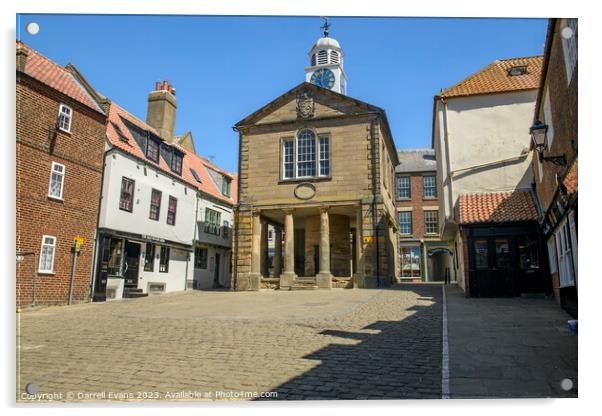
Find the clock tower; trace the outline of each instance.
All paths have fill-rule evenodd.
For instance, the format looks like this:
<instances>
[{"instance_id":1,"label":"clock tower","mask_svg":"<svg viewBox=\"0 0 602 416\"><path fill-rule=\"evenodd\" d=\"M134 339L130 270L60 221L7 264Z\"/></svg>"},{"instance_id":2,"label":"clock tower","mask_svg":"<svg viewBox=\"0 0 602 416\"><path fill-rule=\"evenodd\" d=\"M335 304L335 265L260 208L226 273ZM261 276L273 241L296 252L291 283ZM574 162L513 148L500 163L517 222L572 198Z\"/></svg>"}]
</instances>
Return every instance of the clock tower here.
<instances>
[{"instance_id":1,"label":"clock tower","mask_svg":"<svg viewBox=\"0 0 602 416\"><path fill-rule=\"evenodd\" d=\"M324 36L315 43L309 52L310 66L305 68L306 74L306 81L324 88L326 88L341 94L347 95L347 81L343 66L344 54L337 40L333 38L329 37L329 29L330 25L325 17L325 22L323 27L324 31Z\"/></svg>"}]
</instances>

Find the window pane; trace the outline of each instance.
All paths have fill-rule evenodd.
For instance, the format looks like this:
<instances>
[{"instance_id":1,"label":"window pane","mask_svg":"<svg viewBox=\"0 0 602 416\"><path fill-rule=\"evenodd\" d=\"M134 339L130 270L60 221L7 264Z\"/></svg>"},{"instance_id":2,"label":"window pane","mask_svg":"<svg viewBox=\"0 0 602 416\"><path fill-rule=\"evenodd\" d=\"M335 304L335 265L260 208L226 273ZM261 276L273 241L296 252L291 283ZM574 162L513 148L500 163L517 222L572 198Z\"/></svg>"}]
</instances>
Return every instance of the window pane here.
<instances>
[{"instance_id":1,"label":"window pane","mask_svg":"<svg viewBox=\"0 0 602 416\"><path fill-rule=\"evenodd\" d=\"M424 176L423 179L423 194L425 198L432 198L436 197L436 185L435 176Z\"/></svg>"},{"instance_id":2,"label":"window pane","mask_svg":"<svg viewBox=\"0 0 602 416\"><path fill-rule=\"evenodd\" d=\"M397 178L397 190L398 198L403 199L408 199L411 197L410 184L410 177L408 176L402 176Z\"/></svg>"},{"instance_id":3,"label":"window pane","mask_svg":"<svg viewBox=\"0 0 602 416\"><path fill-rule=\"evenodd\" d=\"M518 238L519 265L522 270L537 269L539 268L539 262L538 247L537 240L527 236Z\"/></svg>"},{"instance_id":4,"label":"window pane","mask_svg":"<svg viewBox=\"0 0 602 416\"><path fill-rule=\"evenodd\" d=\"M155 246L154 244L148 243L147 242L146 247L144 262L144 271L152 272L154 269Z\"/></svg>"},{"instance_id":5,"label":"window pane","mask_svg":"<svg viewBox=\"0 0 602 416\"><path fill-rule=\"evenodd\" d=\"M310 130L301 130L297 139L297 177L311 177L316 176L316 146L314 133Z\"/></svg>"},{"instance_id":6,"label":"window pane","mask_svg":"<svg viewBox=\"0 0 602 416\"><path fill-rule=\"evenodd\" d=\"M175 225L176 218L177 204L177 199L171 196L169 198L169 202L167 219L167 223L170 225Z\"/></svg>"},{"instance_id":7,"label":"window pane","mask_svg":"<svg viewBox=\"0 0 602 416\"><path fill-rule=\"evenodd\" d=\"M496 257L496 268L503 269L511 269L511 263L509 245L509 239L496 239L495 243Z\"/></svg>"},{"instance_id":8,"label":"window pane","mask_svg":"<svg viewBox=\"0 0 602 416\"><path fill-rule=\"evenodd\" d=\"M169 263L170 249L171 248L162 246L160 252L160 259L159 272L168 272L169 268Z\"/></svg>"},{"instance_id":9,"label":"window pane","mask_svg":"<svg viewBox=\"0 0 602 416\"><path fill-rule=\"evenodd\" d=\"M401 247L401 277L421 277L421 252L420 247Z\"/></svg>"},{"instance_id":10,"label":"window pane","mask_svg":"<svg viewBox=\"0 0 602 416\"><path fill-rule=\"evenodd\" d=\"M293 178L294 170L294 142L291 140L283 141L283 178L288 179Z\"/></svg>"},{"instance_id":11,"label":"window pane","mask_svg":"<svg viewBox=\"0 0 602 416\"><path fill-rule=\"evenodd\" d=\"M119 239L111 239L110 245L108 265L108 275L121 275L121 261L123 253L123 240Z\"/></svg>"},{"instance_id":12,"label":"window pane","mask_svg":"<svg viewBox=\"0 0 602 416\"><path fill-rule=\"evenodd\" d=\"M477 269L486 269L489 267L488 256L488 244L487 240L475 240L474 243L475 265Z\"/></svg>"},{"instance_id":13,"label":"window pane","mask_svg":"<svg viewBox=\"0 0 602 416\"><path fill-rule=\"evenodd\" d=\"M424 211L425 229L425 233L430 234L437 234L439 230L438 229L438 211Z\"/></svg>"},{"instance_id":14,"label":"window pane","mask_svg":"<svg viewBox=\"0 0 602 416\"><path fill-rule=\"evenodd\" d=\"M172 157L172 165L171 167L173 172L178 173L176 174L181 174L182 170L182 155L179 154L174 152L173 156Z\"/></svg>"},{"instance_id":15,"label":"window pane","mask_svg":"<svg viewBox=\"0 0 602 416\"><path fill-rule=\"evenodd\" d=\"M195 250L195 268L203 269L207 269L207 267L208 249L204 247L196 247Z\"/></svg>"},{"instance_id":16,"label":"window pane","mask_svg":"<svg viewBox=\"0 0 602 416\"><path fill-rule=\"evenodd\" d=\"M399 214L400 234L405 234L403 235L412 234L412 212L410 211L408 212L400 212Z\"/></svg>"},{"instance_id":17,"label":"window pane","mask_svg":"<svg viewBox=\"0 0 602 416\"><path fill-rule=\"evenodd\" d=\"M133 202L134 182L130 179L124 177L122 180L121 192L120 201L120 209L126 210L131 212L133 208Z\"/></svg>"},{"instance_id":18,"label":"window pane","mask_svg":"<svg viewBox=\"0 0 602 416\"><path fill-rule=\"evenodd\" d=\"M156 162L160 161L159 160L159 143L153 139L149 137L147 140L147 147L146 156L150 159Z\"/></svg>"},{"instance_id":19,"label":"window pane","mask_svg":"<svg viewBox=\"0 0 602 416\"><path fill-rule=\"evenodd\" d=\"M51 174L51 181L50 186L49 195L57 198L61 198L62 197L63 175L62 173L58 173L54 170Z\"/></svg>"},{"instance_id":20,"label":"window pane","mask_svg":"<svg viewBox=\"0 0 602 416\"><path fill-rule=\"evenodd\" d=\"M153 189L152 192L149 218L153 220L159 220L160 210L161 198L162 194L161 191L160 191Z\"/></svg>"},{"instance_id":21,"label":"window pane","mask_svg":"<svg viewBox=\"0 0 602 416\"><path fill-rule=\"evenodd\" d=\"M329 149L329 137L319 137L320 149L320 176L330 176L329 154L330 150Z\"/></svg>"}]
</instances>

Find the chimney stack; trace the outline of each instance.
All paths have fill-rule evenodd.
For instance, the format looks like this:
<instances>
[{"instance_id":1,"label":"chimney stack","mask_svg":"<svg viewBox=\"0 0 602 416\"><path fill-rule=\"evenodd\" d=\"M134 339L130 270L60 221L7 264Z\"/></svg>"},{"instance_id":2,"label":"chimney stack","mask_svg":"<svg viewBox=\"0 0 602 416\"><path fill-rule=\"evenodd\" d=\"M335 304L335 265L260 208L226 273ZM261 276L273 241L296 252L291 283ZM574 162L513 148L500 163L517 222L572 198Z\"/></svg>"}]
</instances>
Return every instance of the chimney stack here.
<instances>
[{"instance_id":1,"label":"chimney stack","mask_svg":"<svg viewBox=\"0 0 602 416\"><path fill-rule=\"evenodd\" d=\"M156 129L161 137L169 143L173 142L177 106L176 104L175 91L166 79L162 83L158 80L155 84L155 90L150 93L148 97L148 105L146 123Z\"/></svg>"},{"instance_id":2,"label":"chimney stack","mask_svg":"<svg viewBox=\"0 0 602 416\"><path fill-rule=\"evenodd\" d=\"M17 46L16 53L16 70L20 72L25 72L25 70L27 62L28 52L26 48L22 46L23 45L19 43Z\"/></svg>"}]
</instances>

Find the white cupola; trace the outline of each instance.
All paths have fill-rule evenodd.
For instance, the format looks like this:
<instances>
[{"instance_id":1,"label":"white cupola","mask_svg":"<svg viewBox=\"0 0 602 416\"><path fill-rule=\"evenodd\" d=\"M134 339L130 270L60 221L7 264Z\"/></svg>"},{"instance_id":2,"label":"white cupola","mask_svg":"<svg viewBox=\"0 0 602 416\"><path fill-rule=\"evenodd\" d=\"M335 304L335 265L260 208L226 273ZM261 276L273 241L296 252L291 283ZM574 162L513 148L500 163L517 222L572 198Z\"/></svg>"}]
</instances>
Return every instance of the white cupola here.
<instances>
[{"instance_id":1,"label":"white cupola","mask_svg":"<svg viewBox=\"0 0 602 416\"><path fill-rule=\"evenodd\" d=\"M330 25L325 17L325 23L322 27L324 30L324 36L316 41L309 52L310 65L305 69L306 73L306 81L341 94L347 94L347 83L346 76L343 69L344 53L336 39L329 37L329 30Z\"/></svg>"}]
</instances>

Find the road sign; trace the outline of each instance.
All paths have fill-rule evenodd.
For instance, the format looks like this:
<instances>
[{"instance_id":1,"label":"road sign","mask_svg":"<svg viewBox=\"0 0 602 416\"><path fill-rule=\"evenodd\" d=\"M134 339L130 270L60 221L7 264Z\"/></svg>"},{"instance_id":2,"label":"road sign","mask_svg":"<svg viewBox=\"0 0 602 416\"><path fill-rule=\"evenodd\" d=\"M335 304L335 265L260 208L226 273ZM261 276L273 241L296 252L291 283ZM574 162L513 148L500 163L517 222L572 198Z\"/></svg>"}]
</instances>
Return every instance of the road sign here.
<instances>
[{"instance_id":1,"label":"road sign","mask_svg":"<svg viewBox=\"0 0 602 416\"><path fill-rule=\"evenodd\" d=\"M73 242L74 240L74 245L79 245L79 246L83 245L84 241L84 239L83 237L78 235L79 236L74 237Z\"/></svg>"}]
</instances>

